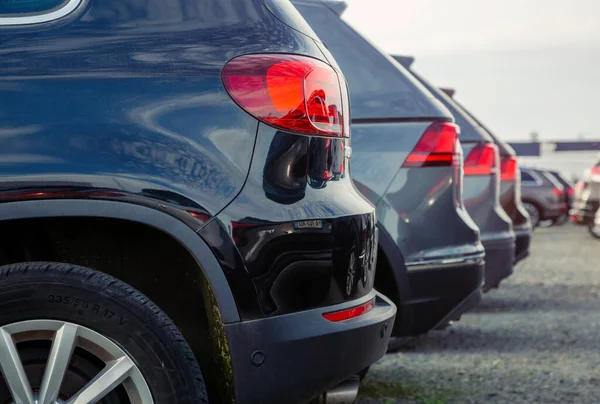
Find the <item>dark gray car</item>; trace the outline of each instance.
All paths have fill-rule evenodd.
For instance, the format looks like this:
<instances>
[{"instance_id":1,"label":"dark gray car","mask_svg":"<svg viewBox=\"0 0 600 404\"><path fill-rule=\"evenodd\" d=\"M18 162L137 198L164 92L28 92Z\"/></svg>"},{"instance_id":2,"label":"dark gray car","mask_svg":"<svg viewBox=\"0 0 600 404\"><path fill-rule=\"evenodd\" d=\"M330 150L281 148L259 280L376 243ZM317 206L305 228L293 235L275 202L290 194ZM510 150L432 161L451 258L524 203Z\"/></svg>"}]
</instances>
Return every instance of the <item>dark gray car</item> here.
<instances>
[{"instance_id":1,"label":"dark gray car","mask_svg":"<svg viewBox=\"0 0 600 404\"><path fill-rule=\"evenodd\" d=\"M453 101L479 125L481 129L491 136L498 147L501 161L500 168L500 202L502 207L511 219L513 223L513 228L516 237L515 260L515 264L528 256L532 230L531 222L528 214L521 200L521 183L516 153L513 148L499 137L493 134L487 127L460 104L454 96L455 91L452 89L441 88L443 92L453 99Z\"/></svg>"},{"instance_id":2,"label":"dark gray car","mask_svg":"<svg viewBox=\"0 0 600 404\"><path fill-rule=\"evenodd\" d=\"M505 212L500 203L500 155L493 138L467 113L440 89L434 86L417 74L412 68L414 58L405 56L394 56L394 58L406 67L420 83L426 87L444 106L448 108L461 128L460 140L464 151L464 202L467 210L480 229L482 242L486 252L486 262L485 285L484 289L488 290L498 286L501 281L512 274L515 255L516 237L514 232L511 218Z\"/></svg>"},{"instance_id":3,"label":"dark gray car","mask_svg":"<svg viewBox=\"0 0 600 404\"><path fill-rule=\"evenodd\" d=\"M393 335L402 336L420 334L457 317L480 298L480 288L483 282L483 251L478 229L464 207L461 197L461 149L457 139L458 130L450 113L398 63L377 49L339 18L344 4L318 1L294 1L295 5L336 59L348 81L351 99L352 125L352 176L357 187L376 207L379 232L379 255L375 287L397 303L399 311Z\"/></svg>"},{"instance_id":4,"label":"dark gray car","mask_svg":"<svg viewBox=\"0 0 600 404\"><path fill-rule=\"evenodd\" d=\"M523 203L531 218L531 222L534 227L538 226L541 221L554 220L566 214L568 209L564 194L565 192L563 185L548 171L523 167L521 168L522 188L521 196Z\"/></svg>"}]
</instances>

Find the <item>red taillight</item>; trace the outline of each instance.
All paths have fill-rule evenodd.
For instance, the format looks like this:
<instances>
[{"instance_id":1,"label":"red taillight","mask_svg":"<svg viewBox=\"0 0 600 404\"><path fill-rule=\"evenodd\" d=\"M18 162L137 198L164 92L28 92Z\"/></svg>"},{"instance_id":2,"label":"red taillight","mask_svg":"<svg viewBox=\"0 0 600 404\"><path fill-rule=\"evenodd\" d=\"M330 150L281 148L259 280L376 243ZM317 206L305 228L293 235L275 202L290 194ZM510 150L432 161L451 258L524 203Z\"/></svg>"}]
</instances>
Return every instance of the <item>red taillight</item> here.
<instances>
[{"instance_id":1,"label":"red taillight","mask_svg":"<svg viewBox=\"0 0 600 404\"><path fill-rule=\"evenodd\" d=\"M594 166L591 170L591 174L594 175L600 175L600 166Z\"/></svg>"},{"instance_id":2,"label":"red taillight","mask_svg":"<svg viewBox=\"0 0 600 404\"><path fill-rule=\"evenodd\" d=\"M347 309L339 311L327 313L324 313L323 316L326 319L333 322L338 322L351 319L365 314L373 309L375 303L375 299L371 299L371 300L361 305L357 306Z\"/></svg>"},{"instance_id":3,"label":"red taillight","mask_svg":"<svg viewBox=\"0 0 600 404\"><path fill-rule=\"evenodd\" d=\"M438 122L429 126L421 137L419 141L407 158L402 167L422 167L445 166L452 166L456 164L457 160L457 141L460 131L459 127L453 123L443 122Z\"/></svg>"},{"instance_id":4,"label":"red taillight","mask_svg":"<svg viewBox=\"0 0 600 404\"><path fill-rule=\"evenodd\" d=\"M553 193L558 197L562 197L563 195L563 191L558 188L554 187L556 188L553 188Z\"/></svg>"},{"instance_id":5,"label":"red taillight","mask_svg":"<svg viewBox=\"0 0 600 404\"><path fill-rule=\"evenodd\" d=\"M274 127L303 134L342 137L349 137L349 115L347 91L344 79L328 64L309 57L293 55L275 54L266 54L262 55L245 55L233 59L226 64L222 73L222 79L229 96L247 112L258 119Z\"/></svg>"},{"instance_id":6,"label":"red taillight","mask_svg":"<svg viewBox=\"0 0 600 404\"><path fill-rule=\"evenodd\" d=\"M498 153L498 150L496 146L491 144L479 144L473 148L465 159L464 166L464 176L479 176L492 175L495 171L496 161L496 157Z\"/></svg>"},{"instance_id":7,"label":"red taillight","mask_svg":"<svg viewBox=\"0 0 600 404\"><path fill-rule=\"evenodd\" d=\"M574 194L574 189L571 187L569 187L567 193L568 191L568 195L570 196L573 196Z\"/></svg>"},{"instance_id":8,"label":"red taillight","mask_svg":"<svg viewBox=\"0 0 600 404\"><path fill-rule=\"evenodd\" d=\"M510 156L506 156L501 159L501 168L500 166L501 173L500 177L501 181L513 181L516 179L517 165L517 161L515 157Z\"/></svg>"}]
</instances>

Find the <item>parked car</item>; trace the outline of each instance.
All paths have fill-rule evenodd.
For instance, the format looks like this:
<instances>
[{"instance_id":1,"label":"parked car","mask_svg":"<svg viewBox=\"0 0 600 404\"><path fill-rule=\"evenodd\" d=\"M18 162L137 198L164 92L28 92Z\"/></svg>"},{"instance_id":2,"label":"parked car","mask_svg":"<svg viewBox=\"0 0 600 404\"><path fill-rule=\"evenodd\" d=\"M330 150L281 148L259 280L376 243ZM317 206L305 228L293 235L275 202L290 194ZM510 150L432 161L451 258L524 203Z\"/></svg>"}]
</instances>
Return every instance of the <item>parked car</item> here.
<instances>
[{"instance_id":1,"label":"parked car","mask_svg":"<svg viewBox=\"0 0 600 404\"><path fill-rule=\"evenodd\" d=\"M528 256L532 230L531 222L528 214L521 200L521 182L516 154L514 150L510 145L500 138L492 133L487 127L460 104L455 97L455 89L441 88L444 93L453 99L454 103L457 105L485 131L494 141L499 150L500 158L500 202L504 210L512 220L514 233L516 237L515 258L515 264Z\"/></svg>"},{"instance_id":2,"label":"parked car","mask_svg":"<svg viewBox=\"0 0 600 404\"><path fill-rule=\"evenodd\" d=\"M378 239L374 209L353 187L348 169L349 105L345 81L333 59L292 5L272 0L89 0L0 2L0 203L0 368L5 383L0 385L0 402L163 403L245 402L254 403L304 403L324 393L352 401L358 388L355 374L385 354L396 311L394 304L373 289Z\"/></svg>"},{"instance_id":3,"label":"parked car","mask_svg":"<svg viewBox=\"0 0 600 404\"><path fill-rule=\"evenodd\" d=\"M457 104L441 90L430 83L411 69L415 58L407 56L392 56L400 63L450 111L461 129L459 138L464 150L464 183L463 187L464 201L467 210L481 231L481 237L486 253L485 284L484 288L486 291L499 286L500 282L512 274L515 258L516 238L513 228L512 221L500 204L500 180L501 164L499 152L493 138Z\"/></svg>"},{"instance_id":4,"label":"parked car","mask_svg":"<svg viewBox=\"0 0 600 404\"><path fill-rule=\"evenodd\" d=\"M461 192L461 149L457 138L459 129L453 122L450 113L442 106L395 61L380 51L343 21L340 17L344 3L321 1L293 1L295 5L338 62L349 83L352 113L352 168L353 180L360 191L376 206L379 232L378 266L375 286L399 306L399 314L393 336L410 336L423 333L457 318L480 299L483 276L483 251L477 227L463 207Z\"/></svg>"},{"instance_id":5,"label":"parked car","mask_svg":"<svg viewBox=\"0 0 600 404\"><path fill-rule=\"evenodd\" d=\"M574 222L583 225L590 227L594 222L594 218L596 213L600 207L600 160L593 167L585 172L581 181L576 185L574 193L574 202L570 214Z\"/></svg>"},{"instance_id":6,"label":"parked car","mask_svg":"<svg viewBox=\"0 0 600 404\"><path fill-rule=\"evenodd\" d=\"M555 178L563 187L563 196L567 205L567 212L559 218L564 222L564 221L568 220L568 213L572 207L574 198L574 186L570 180L566 178L563 174L558 171L550 170L546 171ZM559 220L558 218L555 222ZM565 220L563 221L563 217Z\"/></svg>"},{"instance_id":7,"label":"parked car","mask_svg":"<svg viewBox=\"0 0 600 404\"><path fill-rule=\"evenodd\" d=\"M531 218L532 224L535 228L543 221L549 220L554 221L567 213L567 205L564 194L565 192L561 183L549 172L543 170L521 167L522 193L521 197L524 205Z\"/></svg>"}]
</instances>

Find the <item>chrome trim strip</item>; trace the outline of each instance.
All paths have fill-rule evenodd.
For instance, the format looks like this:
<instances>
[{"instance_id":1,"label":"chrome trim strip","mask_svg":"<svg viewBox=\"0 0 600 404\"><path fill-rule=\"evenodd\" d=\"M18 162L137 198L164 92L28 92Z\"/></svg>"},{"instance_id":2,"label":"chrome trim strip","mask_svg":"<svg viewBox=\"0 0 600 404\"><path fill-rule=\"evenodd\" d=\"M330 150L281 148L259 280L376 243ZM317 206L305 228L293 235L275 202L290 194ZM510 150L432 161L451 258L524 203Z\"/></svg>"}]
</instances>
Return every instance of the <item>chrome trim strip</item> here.
<instances>
[{"instance_id":1,"label":"chrome trim strip","mask_svg":"<svg viewBox=\"0 0 600 404\"><path fill-rule=\"evenodd\" d=\"M436 269L443 269L471 265L477 265L484 259L485 255L483 252L479 254L459 257L438 258L436 259L408 262L405 263L408 272L423 270Z\"/></svg>"},{"instance_id":2,"label":"chrome trim strip","mask_svg":"<svg viewBox=\"0 0 600 404\"><path fill-rule=\"evenodd\" d=\"M84 0L68 0L63 6L58 9L53 10L47 13L33 14L21 16L9 17L0 17L0 26L9 26L22 25L37 24L56 20L66 16L71 13L82 4Z\"/></svg>"}]
</instances>

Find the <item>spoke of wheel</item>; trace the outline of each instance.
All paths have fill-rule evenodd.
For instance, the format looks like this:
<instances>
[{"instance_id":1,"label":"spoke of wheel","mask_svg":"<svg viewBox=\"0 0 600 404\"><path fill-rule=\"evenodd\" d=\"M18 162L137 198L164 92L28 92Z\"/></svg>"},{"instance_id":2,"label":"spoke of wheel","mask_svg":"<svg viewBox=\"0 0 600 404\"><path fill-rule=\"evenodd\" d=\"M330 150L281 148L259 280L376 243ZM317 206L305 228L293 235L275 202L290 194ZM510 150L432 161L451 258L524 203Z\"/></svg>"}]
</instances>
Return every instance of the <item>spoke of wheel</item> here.
<instances>
[{"instance_id":1,"label":"spoke of wheel","mask_svg":"<svg viewBox=\"0 0 600 404\"><path fill-rule=\"evenodd\" d=\"M131 370L134 366L133 362L127 357L123 357L113 361L109 362L102 371L76 394L65 403L68 404L91 404L96 403L122 383L128 377Z\"/></svg>"},{"instance_id":2,"label":"spoke of wheel","mask_svg":"<svg viewBox=\"0 0 600 404\"><path fill-rule=\"evenodd\" d=\"M33 404L34 402L32 390L29 381L25 372L15 344L11 335L4 330L0 328L0 369L6 383L10 391L15 404Z\"/></svg>"},{"instance_id":3,"label":"spoke of wheel","mask_svg":"<svg viewBox=\"0 0 600 404\"><path fill-rule=\"evenodd\" d=\"M56 332L47 364L40 388L40 394L38 400L38 404L54 404L59 395L61 385L72 356L76 343L78 327L72 324L65 324Z\"/></svg>"}]
</instances>

